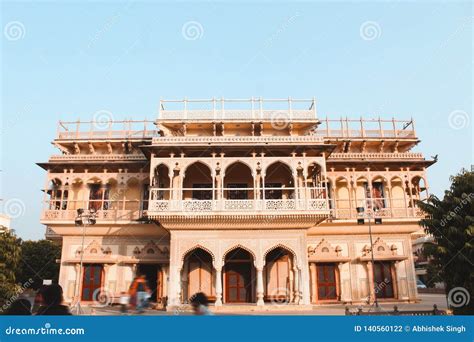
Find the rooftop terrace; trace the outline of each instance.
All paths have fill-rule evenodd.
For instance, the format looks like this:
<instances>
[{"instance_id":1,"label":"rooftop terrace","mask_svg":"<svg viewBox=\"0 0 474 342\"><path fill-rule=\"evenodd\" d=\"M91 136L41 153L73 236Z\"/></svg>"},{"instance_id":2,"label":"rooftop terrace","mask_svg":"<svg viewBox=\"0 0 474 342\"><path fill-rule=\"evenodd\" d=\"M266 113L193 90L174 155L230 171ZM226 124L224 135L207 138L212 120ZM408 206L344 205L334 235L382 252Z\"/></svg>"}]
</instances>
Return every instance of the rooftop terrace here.
<instances>
[{"instance_id":1,"label":"rooftop terrace","mask_svg":"<svg viewBox=\"0 0 474 342\"><path fill-rule=\"evenodd\" d=\"M201 121L211 121L218 120L231 121L262 120L313 121L317 120L315 99L295 99L291 98L283 99L265 99L261 98L239 99L226 99L222 98L218 99L199 99L189 100L185 98L181 100L160 100L158 121L180 121L184 120Z\"/></svg>"}]
</instances>

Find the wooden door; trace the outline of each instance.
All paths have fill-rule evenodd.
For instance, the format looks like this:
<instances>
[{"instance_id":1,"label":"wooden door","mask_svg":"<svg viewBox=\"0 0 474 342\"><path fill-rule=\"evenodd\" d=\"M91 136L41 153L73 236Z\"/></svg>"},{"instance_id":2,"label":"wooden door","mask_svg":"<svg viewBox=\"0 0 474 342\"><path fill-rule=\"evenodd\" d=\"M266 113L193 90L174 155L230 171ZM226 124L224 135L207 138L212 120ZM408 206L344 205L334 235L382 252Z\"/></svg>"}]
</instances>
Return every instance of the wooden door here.
<instances>
[{"instance_id":1,"label":"wooden door","mask_svg":"<svg viewBox=\"0 0 474 342\"><path fill-rule=\"evenodd\" d=\"M375 262L374 269L374 283L377 298L394 298L393 281L392 274L391 270L392 264L389 262Z\"/></svg>"},{"instance_id":2,"label":"wooden door","mask_svg":"<svg viewBox=\"0 0 474 342\"><path fill-rule=\"evenodd\" d=\"M317 274L318 296L318 300L337 300L337 284L336 269L336 265L331 263L323 264L317 263Z\"/></svg>"},{"instance_id":3,"label":"wooden door","mask_svg":"<svg viewBox=\"0 0 474 342\"><path fill-rule=\"evenodd\" d=\"M102 287L103 266L99 264L89 264L83 266L83 277L82 286L81 297L83 301L90 301L97 300L98 294L99 293L95 293L95 299L94 296L94 292Z\"/></svg>"},{"instance_id":4,"label":"wooden door","mask_svg":"<svg viewBox=\"0 0 474 342\"><path fill-rule=\"evenodd\" d=\"M226 267L225 277L226 303L235 303L250 302L251 293L250 278L250 273L251 271L249 263L229 263Z\"/></svg>"}]
</instances>

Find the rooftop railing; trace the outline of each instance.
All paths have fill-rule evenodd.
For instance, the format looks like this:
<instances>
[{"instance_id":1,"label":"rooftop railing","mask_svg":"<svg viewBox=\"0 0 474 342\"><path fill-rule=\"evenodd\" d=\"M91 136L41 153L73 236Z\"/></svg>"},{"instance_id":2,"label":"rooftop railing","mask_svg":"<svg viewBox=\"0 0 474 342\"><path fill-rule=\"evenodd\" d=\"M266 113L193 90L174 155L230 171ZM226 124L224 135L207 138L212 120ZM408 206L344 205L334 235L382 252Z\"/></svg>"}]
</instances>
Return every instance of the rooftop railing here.
<instances>
[{"instance_id":1,"label":"rooftop railing","mask_svg":"<svg viewBox=\"0 0 474 342\"><path fill-rule=\"evenodd\" d=\"M385 138L416 138L416 134L413 119L409 120L397 120L393 119L389 120L380 118L376 119L350 119L346 118L336 119L327 119L322 120L315 133L318 136L329 138Z\"/></svg>"},{"instance_id":2,"label":"rooftop railing","mask_svg":"<svg viewBox=\"0 0 474 342\"><path fill-rule=\"evenodd\" d=\"M57 140L69 140L132 139L145 139L158 138L162 141L166 139L219 139L223 140L235 138L244 140L244 136L202 137L181 136L177 137L160 137L154 121L148 120L137 121L133 120L108 121L95 120L91 121L58 121ZM351 138L400 138L417 139L413 120L358 119L345 119L326 119L321 121L317 128L310 134L303 136L287 136L288 139L312 139ZM293 120L307 120L312 122L316 120L316 113L313 105L308 109L253 109L249 111L245 109L184 110L160 110L160 120L182 121L186 120L190 121L209 120L259 120L263 119L274 120L279 124ZM272 139L267 136L249 136L249 139ZM282 137L273 139L286 139Z\"/></svg>"},{"instance_id":3,"label":"rooftop railing","mask_svg":"<svg viewBox=\"0 0 474 342\"><path fill-rule=\"evenodd\" d=\"M160 100L158 120L165 121L179 121L183 120L200 121L224 120L228 121L245 120L274 120L279 122L286 121L314 121L317 119L316 112L315 99L295 99L291 98L283 99L264 99L260 98L240 99L202 99L190 100L186 99L178 100Z\"/></svg>"},{"instance_id":4,"label":"rooftop railing","mask_svg":"<svg viewBox=\"0 0 474 342\"><path fill-rule=\"evenodd\" d=\"M122 139L145 139L152 138L157 135L156 127L154 125L154 121L148 120L142 120L138 121L134 120L122 120L116 121L108 119L101 121L99 116L98 120L84 121L74 121L70 122L62 121L58 121L57 134L57 138L60 139Z\"/></svg>"}]
</instances>

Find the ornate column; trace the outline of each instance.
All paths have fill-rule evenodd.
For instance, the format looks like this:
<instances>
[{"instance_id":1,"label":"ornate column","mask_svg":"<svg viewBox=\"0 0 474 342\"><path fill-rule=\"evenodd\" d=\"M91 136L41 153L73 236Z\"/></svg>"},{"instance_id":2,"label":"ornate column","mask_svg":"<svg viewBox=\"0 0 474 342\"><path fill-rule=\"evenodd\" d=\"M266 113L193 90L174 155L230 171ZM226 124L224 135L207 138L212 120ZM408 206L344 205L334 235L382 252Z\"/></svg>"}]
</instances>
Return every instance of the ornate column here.
<instances>
[{"instance_id":1,"label":"ornate column","mask_svg":"<svg viewBox=\"0 0 474 342\"><path fill-rule=\"evenodd\" d=\"M393 217L394 217L393 204L392 187L392 184L390 180L387 183L387 191L389 200L390 212L390 216Z\"/></svg>"},{"instance_id":2,"label":"ornate column","mask_svg":"<svg viewBox=\"0 0 474 342\"><path fill-rule=\"evenodd\" d=\"M311 304L310 303L310 298L309 277L309 266L306 258L305 257L303 265L300 271L301 278L300 279L301 297L300 304L307 305Z\"/></svg>"},{"instance_id":3,"label":"ornate column","mask_svg":"<svg viewBox=\"0 0 474 342\"><path fill-rule=\"evenodd\" d=\"M393 265L390 269L393 283L393 294L395 299L401 299L399 298L398 279L398 267L399 261L394 261Z\"/></svg>"},{"instance_id":4,"label":"ornate column","mask_svg":"<svg viewBox=\"0 0 474 342\"><path fill-rule=\"evenodd\" d=\"M257 285L256 283L257 291L257 305L259 306L263 306L264 304L264 294L263 275L263 266L260 266L256 268L257 274Z\"/></svg>"},{"instance_id":5,"label":"ornate column","mask_svg":"<svg viewBox=\"0 0 474 342\"><path fill-rule=\"evenodd\" d=\"M74 292L74 301L79 301L81 298L82 279L81 274L82 274L80 264L76 262L75 266L76 278L76 282ZM82 249L81 252L82 253L83 253Z\"/></svg>"},{"instance_id":6,"label":"ornate column","mask_svg":"<svg viewBox=\"0 0 474 342\"><path fill-rule=\"evenodd\" d=\"M370 303L374 302L375 298L374 284L374 280L373 265L371 261L368 261L367 264L367 268L369 284L369 301Z\"/></svg>"},{"instance_id":7,"label":"ornate column","mask_svg":"<svg viewBox=\"0 0 474 342\"><path fill-rule=\"evenodd\" d=\"M316 303L318 301L317 282L317 276L316 263L312 262L310 264L311 288L311 301L312 303Z\"/></svg>"},{"instance_id":8,"label":"ornate column","mask_svg":"<svg viewBox=\"0 0 474 342\"><path fill-rule=\"evenodd\" d=\"M299 277L299 271L296 265L293 269L294 281L294 302L295 304L299 304L300 302L300 296Z\"/></svg>"},{"instance_id":9,"label":"ornate column","mask_svg":"<svg viewBox=\"0 0 474 342\"><path fill-rule=\"evenodd\" d=\"M163 297L169 297L168 289L169 275L169 266L167 265L162 265L162 269L163 279L162 289Z\"/></svg>"},{"instance_id":10,"label":"ornate column","mask_svg":"<svg viewBox=\"0 0 474 342\"><path fill-rule=\"evenodd\" d=\"M109 290L110 292L110 290L107 283L108 283L109 269L111 265L109 264L104 264L103 266L104 274L103 287Z\"/></svg>"},{"instance_id":11,"label":"ornate column","mask_svg":"<svg viewBox=\"0 0 474 342\"><path fill-rule=\"evenodd\" d=\"M218 162L217 165L215 169L215 176L216 190L215 188L216 194L216 199L219 200L222 198L222 175L222 171L220 166Z\"/></svg>"},{"instance_id":12,"label":"ornate column","mask_svg":"<svg viewBox=\"0 0 474 342\"><path fill-rule=\"evenodd\" d=\"M216 284L215 282L216 297L215 306L222 306L222 265L216 265L216 280L215 278Z\"/></svg>"},{"instance_id":13,"label":"ornate column","mask_svg":"<svg viewBox=\"0 0 474 342\"><path fill-rule=\"evenodd\" d=\"M336 276L336 290L337 298L340 302L342 299L342 285L341 280L342 268L343 264L342 262L338 262L337 265L338 270Z\"/></svg>"}]
</instances>

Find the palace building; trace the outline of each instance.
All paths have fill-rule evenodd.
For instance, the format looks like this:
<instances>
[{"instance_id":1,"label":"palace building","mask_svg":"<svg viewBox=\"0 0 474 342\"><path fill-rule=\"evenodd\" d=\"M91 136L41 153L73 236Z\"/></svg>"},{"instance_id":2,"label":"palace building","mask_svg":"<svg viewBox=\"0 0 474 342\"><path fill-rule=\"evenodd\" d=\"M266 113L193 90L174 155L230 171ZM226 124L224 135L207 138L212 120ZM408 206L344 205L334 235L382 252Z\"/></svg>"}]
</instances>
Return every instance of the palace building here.
<instances>
[{"instance_id":1,"label":"palace building","mask_svg":"<svg viewBox=\"0 0 474 342\"><path fill-rule=\"evenodd\" d=\"M256 310L281 305L298 308L325 303L357 303L372 302L376 296L379 301L417 301L417 292L411 240L421 230L418 223L422 214L415 203L428 197L427 167L435 162L412 150L420 141L416 134L413 120L351 119L318 119L315 100L286 99L272 100L254 98L245 100L214 99L206 100L161 100L158 118L154 121L114 121L110 120L59 122L57 135L53 142L61 153L40 164L47 172L41 221L46 227L46 238L62 242L62 252L59 282L63 288L66 301L95 302L98 293L105 293L112 298L127 290L137 272L145 275L156 302L167 303L169 308L185 305L195 292L205 292L216 307L237 307L239 303L254 303ZM79 208L95 215L95 225L75 225Z\"/></svg>"}]
</instances>

